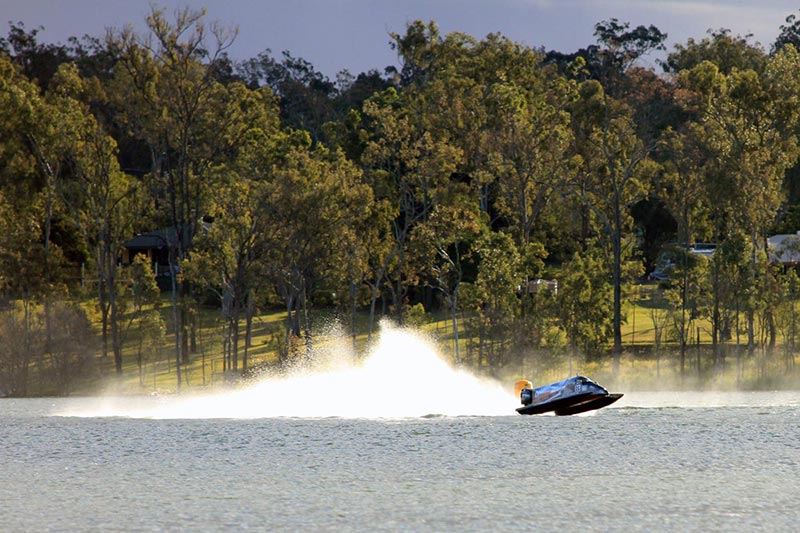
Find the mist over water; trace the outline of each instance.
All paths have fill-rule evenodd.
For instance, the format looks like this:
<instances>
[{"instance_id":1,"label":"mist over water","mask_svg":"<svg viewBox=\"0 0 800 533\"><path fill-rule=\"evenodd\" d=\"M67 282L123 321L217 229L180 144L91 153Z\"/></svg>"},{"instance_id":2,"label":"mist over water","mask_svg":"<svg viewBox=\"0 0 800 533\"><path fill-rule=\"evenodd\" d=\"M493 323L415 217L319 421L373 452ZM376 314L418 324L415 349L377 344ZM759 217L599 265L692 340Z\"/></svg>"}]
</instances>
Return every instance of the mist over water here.
<instances>
[{"instance_id":1,"label":"mist over water","mask_svg":"<svg viewBox=\"0 0 800 533\"><path fill-rule=\"evenodd\" d=\"M491 416L512 415L518 403L509 385L478 377L466 371L454 368L441 358L433 344L418 334L383 323L378 342L363 361L357 363L348 342L334 340L315 349L311 360L279 377L267 377L245 388L211 394L153 398L102 398L88 405L73 408L59 414L66 416L110 416L163 419L239 418L246 419L283 417L404 418L434 415L451 416Z\"/></svg>"},{"instance_id":2,"label":"mist over water","mask_svg":"<svg viewBox=\"0 0 800 533\"><path fill-rule=\"evenodd\" d=\"M278 376L266 376L246 386L204 394L128 397L114 396L66 400L66 406L53 413L58 416L166 419L340 418L347 419L396 419L432 416L514 416L520 401L513 395L512 384L479 377L465 370L457 369L444 360L433 343L418 333L383 322L378 341L362 361L356 356L349 338L333 329L314 349L311 357ZM651 409L765 406L800 406L800 391L766 392L669 392L612 390L626 395L610 409ZM599 412L595 411L578 416L593 416Z\"/></svg>"}]
</instances>

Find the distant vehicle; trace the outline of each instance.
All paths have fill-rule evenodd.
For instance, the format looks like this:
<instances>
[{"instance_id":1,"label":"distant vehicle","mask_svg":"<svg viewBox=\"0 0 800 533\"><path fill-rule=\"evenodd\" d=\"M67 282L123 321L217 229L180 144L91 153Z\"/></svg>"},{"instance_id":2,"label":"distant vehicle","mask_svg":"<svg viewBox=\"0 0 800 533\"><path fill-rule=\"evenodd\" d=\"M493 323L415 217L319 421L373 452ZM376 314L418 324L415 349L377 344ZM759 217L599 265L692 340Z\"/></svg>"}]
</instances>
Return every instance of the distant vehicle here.
<instances>
[{"instance_id":1,"label":"distant vehicle","mask_svg":"<svg viewBox=\"0 0 800 533\"><path fill-rule=\"evenodd\" d=\"M588 378L578 375L564 380L537 388L533 388L530 382L526 380L517 381L516 390L522 404L517 410L518 414L530 415L551 412L561 416L581 413L602 408L615 402L623 396L623 394L610 394L605 388Z\"/></svg>"},{"instance_id":2,"label":"distant vehicle","mask_svg":"<svg viewBox=\"0 0 800 533\"><path fill-rule=\"evenodd\" d=\"M668 281L670 272L677 263L681 254L680 250L683 249L693 254L711 258L717 248L717 244L713 243L696 243L688 246L684 243L673 243L666 246L659 256L656 268L647 275L649 279L655 281Z\"/></svg>"},{"instance_id":3,"label":"distant vehicle","mask_svg":"<svg viewBox=\"0 0 800 533\"><path fill-rule=\"evenodd\" d=\"M718 244L713 243L696 243L689 247L689 252L692 253L709 257L713 256Z\"/></svg>"}]
</instances>

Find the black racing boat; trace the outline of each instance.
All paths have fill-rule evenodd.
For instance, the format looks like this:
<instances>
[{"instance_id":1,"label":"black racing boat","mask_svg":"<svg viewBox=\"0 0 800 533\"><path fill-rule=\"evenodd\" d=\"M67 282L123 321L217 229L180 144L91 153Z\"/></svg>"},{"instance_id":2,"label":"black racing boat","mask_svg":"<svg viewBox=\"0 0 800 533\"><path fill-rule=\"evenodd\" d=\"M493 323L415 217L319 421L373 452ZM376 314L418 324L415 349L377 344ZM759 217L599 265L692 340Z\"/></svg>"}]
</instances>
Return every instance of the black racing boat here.
<instances>
[{"instance_id":1,"label":"black racing boat","mask_svg":"<svg viewBox=\"0 0 800 533\"><path fill-rule=\"evenodd\" d=\"M564 380L537 388L533 388L531 382L524 380L517 382L516 389L522 404L516 411L521 414L529 415L553 412L557 415L571 415L598 409L609 405L621 398L624 394L612 394L591 379L579 375Z\"/></svg>"}]
</instances>

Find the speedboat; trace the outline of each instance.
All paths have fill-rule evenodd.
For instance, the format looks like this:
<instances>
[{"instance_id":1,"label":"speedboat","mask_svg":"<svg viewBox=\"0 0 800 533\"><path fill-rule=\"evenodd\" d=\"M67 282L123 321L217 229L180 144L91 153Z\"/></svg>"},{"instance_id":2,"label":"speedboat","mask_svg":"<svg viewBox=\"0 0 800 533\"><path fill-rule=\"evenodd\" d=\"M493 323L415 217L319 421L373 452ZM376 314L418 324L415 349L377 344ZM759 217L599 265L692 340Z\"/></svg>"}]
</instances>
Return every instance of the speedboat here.
<instances>
[{"instance_id":1,"label":"speedboat","mask_svg":"<svg viewBox=\"0 0 800 533\"><path fill-rule=\"evenodd\" d=\"M526 380L517 381L515 389L523 405L516 410L519 414L529 415L553 412L557 415L571 415L598 409L610 405L620 399L624 394L611 394L603 387L586 377L578 375L555 383L535 388Z\"/></svg>"}]
</instances>

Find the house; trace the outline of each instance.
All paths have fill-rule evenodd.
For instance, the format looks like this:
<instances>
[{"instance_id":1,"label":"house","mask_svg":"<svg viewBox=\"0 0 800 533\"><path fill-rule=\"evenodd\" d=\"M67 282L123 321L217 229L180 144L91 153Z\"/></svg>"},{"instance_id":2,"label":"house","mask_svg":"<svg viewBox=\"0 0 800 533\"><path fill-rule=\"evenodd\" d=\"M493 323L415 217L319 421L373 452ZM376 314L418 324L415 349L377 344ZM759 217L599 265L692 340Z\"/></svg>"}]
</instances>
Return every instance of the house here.
<instances>
[{"instance_id":1,"label":"house","mask_svg":"<svg viewBox=\"0 0 800 533\"><path fill-rule=\"evenodd\" d=\"M174 227L160 229L145 233L138 234L124 243L120 257L120 262L124 265L130 265L135 256L141 254L146 255L150 260L153 271L159 284L163 288L168 287L170 282L170 247L177 245L178 233ZM206 232L210 229L212 222L202 217L197 223L197 231ZM176 265L176 274L178 268Z\"/></svg>"},{"instance_id":2,"label":"house","mask_svg":"<svg viewBox=\"0 0 800 533\"><path fill-rule=\"evenodd\" d=\"M527 294L536 294L545 291L549 291L557 296L558 292L558 280L550 280L538 278L536 279L528 280ZM521 290L520 286L519 290Z\"/></svg>"},{"instance_id":3,"label":"house","mask_svg":"<svg viewBox=\"0 0 800 533\"><path fill-rule=\"evenodd\" d=\"M787 266L800 264L800 230L794 234L779 234L773 235L767 238L767 244L769 261Z\"/></svg>"},{"instance_id":4,"label":"house","mask_svg":"<svg viewBox=\"0 0 800 533\"><path fill-rule=\"evenodd\" d=\"M146 255L150 260L155 275L160 284L169 279L169 245L175 242L176 234L174 228L166 228L146 233L138 234L124 243L120 258L122 265L130 265L136 255Z\"/></svg>"}]
</instances>

